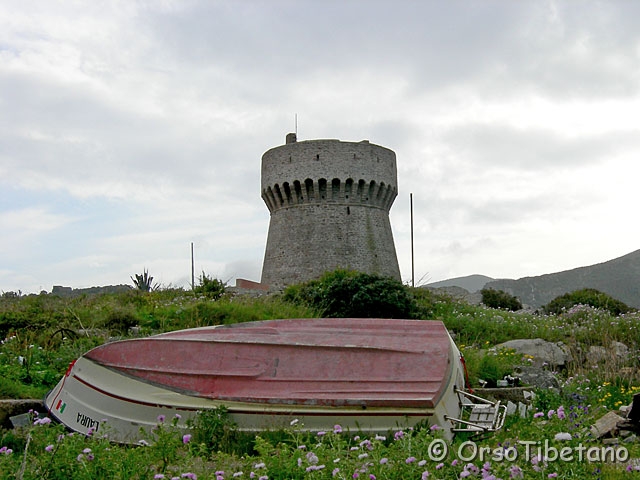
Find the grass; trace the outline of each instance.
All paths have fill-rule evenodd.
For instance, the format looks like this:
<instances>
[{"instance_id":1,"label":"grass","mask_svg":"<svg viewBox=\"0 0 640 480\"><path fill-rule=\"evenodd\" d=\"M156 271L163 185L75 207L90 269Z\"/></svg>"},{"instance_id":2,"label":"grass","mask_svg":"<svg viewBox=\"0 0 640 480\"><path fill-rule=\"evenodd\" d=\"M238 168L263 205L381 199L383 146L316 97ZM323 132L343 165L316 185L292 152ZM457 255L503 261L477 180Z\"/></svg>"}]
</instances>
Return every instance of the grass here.
<instances>
[{"instance_id":1,"label":"grass","mask_svg":"<svg viewBox=\"0 0 640 480\"><path fill-rule=\"evenodd\" d=\"M127 447L114 444L102 435L83 436L66 432L62 427L38 418L35 411L30 426L15 430L0 430L0 479L114 478L121 479L184 478L213 479L249 478L262 479L379 479L536 478L628 478L640 476L633 459L640 458L638 443L621 444L629 456L622 461L591 436L590 426L605 413L629 404L639 389L637 355L640 338L638 313L616 316L588 307L575 307L559 315L513 313L460 303L445 296L418 292L431 318L443 320L466 357L472 384L480 378L498 379L528 359L496 345L515 338L538 338L566 344L576 360L560 373L562 391L539 391L527 417L510 416L501 432L476 442L459 435L452 444L442 443L438 426L390 431L385 435L367 436L337 427L320 435L308 435L298 423L281 432L268 432L256 437L237 432L223 412L208 413L198 419L189 434L175 426L175 419L161 419L144 446ZM61 377L69 362L92 347L124 335L146 335L189 327L276 318L300 318L318 316L312 309L284 302L275 296L255 299L225 295L216 302L179 289L143 293L133 291L123 294L63 299L46 295L0 298L0 325L4 339L0 347L0 398L41 398ZM621 341L635 353L624 359L609 355L593 365L582 362L590 347L608 346ZM571 462L554 457L564 451L573 454ZM133 333L123 328L134 320L137 326Z\"/></svg>"}]
</instances>

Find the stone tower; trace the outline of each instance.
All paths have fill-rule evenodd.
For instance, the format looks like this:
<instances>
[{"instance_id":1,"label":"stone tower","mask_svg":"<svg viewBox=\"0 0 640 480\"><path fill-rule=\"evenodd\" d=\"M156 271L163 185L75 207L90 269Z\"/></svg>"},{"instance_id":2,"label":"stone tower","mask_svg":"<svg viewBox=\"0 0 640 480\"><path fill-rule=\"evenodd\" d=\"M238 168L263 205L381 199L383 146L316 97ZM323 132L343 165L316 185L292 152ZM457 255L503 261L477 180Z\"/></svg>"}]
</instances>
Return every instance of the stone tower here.
<instances>
[{"instance_id":1,"label":"stone tower","mask_svg":"<svg viewBox=\"0 0 640 480\"><path fill-rule=\"evenodd\" d=\"M344 142L337 140L314 140L297 142L295 134L287 134L285 145L270 149L262 156L261 183L261 195L271 215L262 273L261 283L276 288L317 278L327 271L342 268L400 279L400 273L388 214L397 194L396 156L392 150L365 142Z\"/></svg>"}]
</instances>

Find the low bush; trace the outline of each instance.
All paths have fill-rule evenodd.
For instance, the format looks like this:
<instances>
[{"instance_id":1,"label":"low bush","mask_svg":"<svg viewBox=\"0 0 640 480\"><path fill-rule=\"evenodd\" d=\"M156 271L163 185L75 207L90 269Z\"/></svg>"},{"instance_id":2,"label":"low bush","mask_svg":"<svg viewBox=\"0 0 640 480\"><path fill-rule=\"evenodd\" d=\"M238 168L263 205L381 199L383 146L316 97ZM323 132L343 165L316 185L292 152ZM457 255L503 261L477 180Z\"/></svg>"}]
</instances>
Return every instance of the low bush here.
<instances>
[{"instance_id":1,"label":"low bush","mask_svg":"<svg viewBox=\"0 0 640 480\"><path fill-rule=\"evenodd\" d=\"M487 289L481 289L482 303L488 307L497 309L513 311L517 311L523 308L522 304L518 298L508 293L501 290Z\"/></svg>"},{"instance_id":2,"label":"low bush","mask_svg":"<svg viewBox=\"0 0 640 480\"><path fill-rule=\"evenodd\" d=\"M318 310L323 317L342 318L422 318L429 314L424 307L419 304L406 286L395 279L346 270L337 270L323 275L320 279L289 287L283 293L283 299L296 303L307 305Z\"/></svg>"},{"instance_id":3,"label":"low bush","mask_svg":"<svg viewBox=\"0 0 640 480\"><path fill-rule=\"evenodd\" d=\"M548 304L541 308L547 314L555 314L557 315L569 310L576 305L588 305L592 307L606 311L615 316L633 311L629 306L605 293L595 289L587 288L562 295L557 297Z\"/></svg>"}]
</instances>

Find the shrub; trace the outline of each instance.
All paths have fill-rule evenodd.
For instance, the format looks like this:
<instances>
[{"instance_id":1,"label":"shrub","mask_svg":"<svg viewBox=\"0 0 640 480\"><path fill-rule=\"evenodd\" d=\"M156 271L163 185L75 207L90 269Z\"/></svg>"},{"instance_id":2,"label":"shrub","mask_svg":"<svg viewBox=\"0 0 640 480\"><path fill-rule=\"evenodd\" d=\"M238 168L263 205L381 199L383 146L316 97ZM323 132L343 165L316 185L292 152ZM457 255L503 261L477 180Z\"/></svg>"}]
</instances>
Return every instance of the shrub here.
<instances>
[{"instance_id":1,"label":"shrub","mask_svg":"<svg viewBox=\"0 0 640 480\"><path fill-rule=\"evenodd\" d=\"M523 306L518 298L508 293L501 290L487 289L481 289L482 303L488 307L498 309L513 311L521 310Z\"/></svg>"},{"instance_id":2,"label":"shrub","mask_svg":"<svg viewBox=\"0 0 640 480\"><path fill-rule=\"evenodd\" d=\"M199 285L194 286L193 290L196 294L205 296L206 297L215 300L219 299L225 292L225 283L215 278L207 276L204 270L199 278Z\"/></svg>"},{"instance_id":3,"label":"shrub","mask_svg":"<svg viewBox=\"0 0 640 480\"><path fill-rule=\"evenodd\" d=\"M288 287L283 294L283 298L288 301L305 304L320 311L322 316L336 318L422 318L426 313L406 287L399 281L390 278L340 269L335 271L325 273L320 279L301 284Z\"/></svg>"},{"instance_id":4,"label":"shrub","mask_svg":"<svg viewBox=\"0 0 640 480\"><path fill-rule=\"evenodd\" d=\"M557 297L548 304L542 307L546 314L559 314L564 312L576 305L589 305L595 308L607 311L615 316L632 311L632 309L622 302L613 298L607 294L592 288L587 288L578 290Z\"/></svg>"}]
</instances>

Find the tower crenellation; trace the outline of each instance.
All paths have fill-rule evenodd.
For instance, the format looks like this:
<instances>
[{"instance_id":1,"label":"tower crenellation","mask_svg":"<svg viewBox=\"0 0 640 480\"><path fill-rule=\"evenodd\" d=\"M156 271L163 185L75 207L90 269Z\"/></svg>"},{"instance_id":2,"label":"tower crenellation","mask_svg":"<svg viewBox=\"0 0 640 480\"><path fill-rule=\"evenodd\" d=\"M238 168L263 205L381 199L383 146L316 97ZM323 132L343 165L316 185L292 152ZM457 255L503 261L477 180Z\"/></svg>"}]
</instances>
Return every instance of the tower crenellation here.
<instances>
[{"instance_id":1,"label":"tower crenellation","mask_svg":"<svg viewBox=\"0 0 640 480\"><path fill-rule=\"evenodd\" d=\"M271 215L261 283L276 287L313 279L325 272L337 268L347 268L369 273L400 278L389 218L389 211L397 195L396 155L392 150L365 141L357 142L344 142L337 140L311 140L298 142L295 134L288 134L284 145L270 149L263 155L261 177L262 197Z\"/></svg>"}]
</instances>

